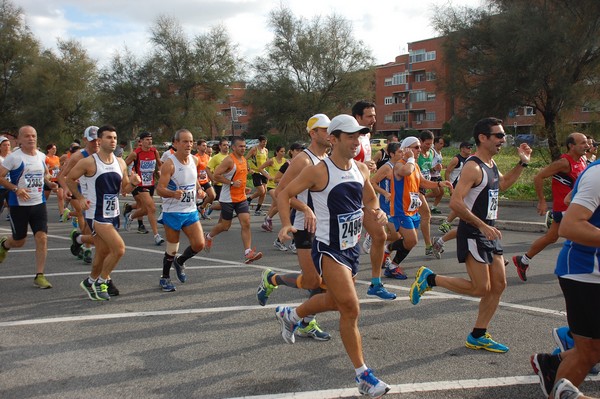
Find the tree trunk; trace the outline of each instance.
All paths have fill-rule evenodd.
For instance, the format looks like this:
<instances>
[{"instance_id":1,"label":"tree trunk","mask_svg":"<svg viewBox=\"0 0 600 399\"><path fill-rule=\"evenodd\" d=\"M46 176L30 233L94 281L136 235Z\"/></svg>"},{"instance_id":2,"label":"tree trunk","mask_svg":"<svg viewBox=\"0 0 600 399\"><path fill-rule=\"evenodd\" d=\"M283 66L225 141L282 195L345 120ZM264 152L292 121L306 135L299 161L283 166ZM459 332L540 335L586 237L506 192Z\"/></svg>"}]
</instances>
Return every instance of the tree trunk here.
<instances>
[{"instance_id":1,"label":"tree trunk","mask_svg":"<svg viewBox=\"0 0 600 399\"><path fill-rule=\"evenodd\" d=\"M561 153L560 147L558 143L557 137L556 126L556 119L557 115L553 112L547 112L543 113L545 124L545 130L546 136L548 140L548 145L551 157L553 161L558 159L560 157Z\"/></svg>"}]
</instances>

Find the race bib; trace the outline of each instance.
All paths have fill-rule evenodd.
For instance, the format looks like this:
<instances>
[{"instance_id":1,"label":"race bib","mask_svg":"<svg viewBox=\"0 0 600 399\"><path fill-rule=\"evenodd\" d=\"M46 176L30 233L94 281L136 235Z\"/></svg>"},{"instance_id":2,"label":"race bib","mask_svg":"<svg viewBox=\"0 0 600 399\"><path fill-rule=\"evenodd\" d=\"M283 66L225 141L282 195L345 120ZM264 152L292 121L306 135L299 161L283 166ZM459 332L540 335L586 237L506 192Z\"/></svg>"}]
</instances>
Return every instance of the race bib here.
<instances>
[{"instance_id":1,"label":"race bib","mask_svg":"<svg viewBox=\"0 0 600 399\"><path fill-rule=\"evenodd\" d=\"M204 181L208 179L208 176L206 170L200 170L198 173L198 180L200 181Z\"/></svg>"},{"instance_id":2,"label":"race bib","mask_svg":"<svg viewBox=\"0 0 600 399\"><path fill-rule=\"evenodd\" d=\"M337 216L339 231L339 241L341 250L345 250L354 247L358 243L362 229L362 225L363 211L360 209L352 213L342 214Z\"/></svg>"},{"instance_id":3,"label":"race bib","mask_svg":"<svg viewBox=\"0 0 600 399\"><path fill-rule=\"evenodd\" d=\"M185 192L184 190L181 200L182 203L188 203L192 202L195 203L195 190L186 190Z\"/></svg>"},{"instance_id":4,"label":"race bib","mask_svg":"<svg viewBox=\"0 0 600 399\"><path fill-rule=\"evenodd\" d=\"M490 220L494 220L497 219L498 209L498 204L499 190L497 189L491 189L489 190L488 199L488 204L487 215L486 219Z\"/></svg>"},{"instance_id":5,"label":"race bib","mask_svg":"<svg viewBox=\"0 0 600 399\"><path fill-rule=\"evenodd\" d=\"M104 194L103 199L103 218L113 218L119 216L120 212L119 211L119 200L117 194Z\"/></svg>"},{"instance_id":6,"label":"race bib","mask_svg":"<svg viewBox=\"0 0 600 399\"><path fill-rule=\"evenodd\" d=\"M422 202L419 197L419 193L414 192L410 192L410 204L407 210L410 212L417 211L420 207L422 204Z\"/></svg>"},{"instance_id":7,"label":"race bib","mask_svg":"<svg viewBox=\"0 0 600 399\"><path fill-rule=\"evenodd\" d=\"M42 174L38 173L34 173L36 174L25 174L24 177L26 188L29 192L39 191L43 185L43 178Z\"/></svg>"},{"instance_id":8,"label":"race bib","mask_svg":"<svg viewBox=\"0 0 600 399\"><path fill-rule=\"evenodd\" d=\"M53 179L57 177L59 173L59 169L53 169L52 168L51 175Z\"/></svg>"},{"instance_id":9,"label":"race bib","mask_svg":"<svg viewBox=\"0 0 600 399\"><path fill-rule=\"evenodd\" d=\"M142 172L141 177L141 186L152 186L153 184L153 177L154 173L152 172Z\"/></svg>"}]
</instances>

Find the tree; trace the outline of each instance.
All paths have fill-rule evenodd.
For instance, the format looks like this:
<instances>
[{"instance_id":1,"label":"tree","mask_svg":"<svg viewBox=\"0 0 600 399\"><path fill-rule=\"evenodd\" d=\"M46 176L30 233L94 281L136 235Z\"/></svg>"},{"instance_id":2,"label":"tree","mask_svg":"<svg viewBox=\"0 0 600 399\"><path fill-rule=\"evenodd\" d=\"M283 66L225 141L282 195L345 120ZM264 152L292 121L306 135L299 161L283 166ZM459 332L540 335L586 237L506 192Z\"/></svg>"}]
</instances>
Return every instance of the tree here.
<instances>
[{"instance_id":1,"label":"tree","mask_svg":"<svg viewBox=\"0 0 600 399\"><path fill-rule=\"evenodd\" d=\"M24 75L31 66L35 64L36 58L39 54L39 44L23 21L23 9L14 6L9 0L1 0L0 5L0 112L0 129L14 129L24 122L20 113L24 100L22 83Z\"/></svg>"},{"instance_id":2,"label":"tree","mask_svg":"<svg viewBox=\"0 0 600 399\"><path fill-rule=\"evenodd\" d=\"M348 112L353 103L361 98L373 98L372 86L374 78L374 73L371 68L373 61L370 51L363 42L353 37L351 23L339 16L316 17L309 21L294 16L289 9L281 8L271 12L269 24L275 36L271 44L267 46L265 57L257 57L253 64L254 77L248 87L247 99L252 106L254 113L251 128L252 132L257 127L273 127L285 134L304 131L305 122L312 115L319 112L333 115L342 112Z\"/></svg>"},{"instance_id":3,"label":"tree","mask_svg":"<svg viewBox=\"0 0 600 399\"><path fill-rule=\"evenodd\" d=\"M226 85L238 78L243 62L235 56L237 48L231 42L226 30L221 26L211 28L208 33L199 35L190 41L186 36L179 22L167 16L160 16L151 30L151 40L155 47L152 59L157 70L162 89L159 95L170 102L170 114L165 117L164 124L168 131L173 132L181 127L209 131L218 124L215 100L223 98L226 91Z\"/></svg>"},{"instance_id":4,"label":"tree","mask_svg":"<svg viewBox=\"0 0 600 399\"><path fill-rule=\"evenodd\" d=\"M507 115L511 109L520 106L531 106L542 115L544 120L544 130L554 160L561 154L557 139L557 124L563 111L582 105L589 97L598 95L596 82L600 66L600 2L593 0L487 0L487 7L477 8L454 8L450 6L437 9L433 22L437 30L447 37L445 53L449 69L448 77L442 84L442 88L462 106L457 112L467 117L471 122L483 116L496 115Z\"/></svg>"},{"instance_id":5,"label":"tree","mask_svg":"<svg viewBox=\"0 0 600 399\"><path fill-rule=\"evenodd\" d=\"M34 126L43 142L53 142L66 146L75 138L81 137L85 128L92 123L96 110L96 70L95 61L88 56L86 51L76 40L65 41L58 39L58 55L49 50L44 51L24 76L23 83L23 93L27 101L22 104L21 109L25 122Z\"/></svg>"}]
</instances>

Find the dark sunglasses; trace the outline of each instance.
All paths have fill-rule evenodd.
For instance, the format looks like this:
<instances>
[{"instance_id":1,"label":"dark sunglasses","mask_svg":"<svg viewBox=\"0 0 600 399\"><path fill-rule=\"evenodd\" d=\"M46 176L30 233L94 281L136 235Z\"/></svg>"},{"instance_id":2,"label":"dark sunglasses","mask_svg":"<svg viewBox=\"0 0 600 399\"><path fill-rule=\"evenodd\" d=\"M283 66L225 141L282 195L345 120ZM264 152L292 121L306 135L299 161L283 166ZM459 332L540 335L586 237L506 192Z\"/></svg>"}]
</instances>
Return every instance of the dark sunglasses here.
<instances>
[{"instance_id":1,"label":"dark sunglasses","mask_svg":"<svg viewBox=\"0 0 600 399\"><path fill-rule=\"evenodd\" d=\"M487 134L488 137L493 136L494 136L499 139L503 139L506 135L505 133L491 133Z\"/></svg>"},{"instance_id":2,"label":"dark sunglasses","mask_svg":"<svg viewBox=\"0 0 600 399\"><path fill-rule=\"evenodd\" d=\"M422 147L420 146L412 146L408 148L415 149L419 149Z\"/></svg>"}]
</instances>

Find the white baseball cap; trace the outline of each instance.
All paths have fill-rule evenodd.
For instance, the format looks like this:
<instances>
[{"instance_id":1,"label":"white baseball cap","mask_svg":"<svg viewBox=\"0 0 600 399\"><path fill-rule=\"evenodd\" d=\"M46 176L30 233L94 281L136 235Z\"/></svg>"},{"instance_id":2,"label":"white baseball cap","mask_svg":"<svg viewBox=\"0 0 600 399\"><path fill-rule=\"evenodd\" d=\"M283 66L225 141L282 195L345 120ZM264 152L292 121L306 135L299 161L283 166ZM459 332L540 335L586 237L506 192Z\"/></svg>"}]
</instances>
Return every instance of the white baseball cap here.
<instances>
[{"instance_id":1,"label":"white baseball cap","mask_svg":"<svg viewBox=\"0 0 600 399\"><path fill-rule=\"evenodd\" d=\"M358 121L354 117L350 115L345 114L341 114L333 118L327 130L329 134L331 134L336 131L339 131L347 133L354 133L359 132L362 134L366 134L370 132L370 129L367 127L359 125Z\"/></svg>"},{"instance_id":2,"label":"white baseball cap","mask_svg":"<svg viewBox=\"0 0 600 399\"><path fill-rule=\"evenodd\" d=\"M399 147L403 149L406 148L411 147L412 145L420 143L419 139L413 136L410 136L402 140L401 147Z\"/></svg>"},{"instance_id":3,"label":"white baseball cap","mask_svg":"<svg viewBox=\"0 0 600 399\"><path fill-rule=\"evenodd\" d=\"M307 125L307 132L309 132L314 129L319 128L328 128L331 122L328 116L324 114L315 114L308 120Z\"/></svg>"},{"instance_id":4,"label":"white baseball cap","mask_svg":"<svg viewBox=\"0 0 600 399\"><path fill-rule=\"evenodd\" d=\"M99 128L96 126L90 126L86 128L84 132L84 139L91 141L98 139L97 132Z\"/></svg>"}]
</instances>

